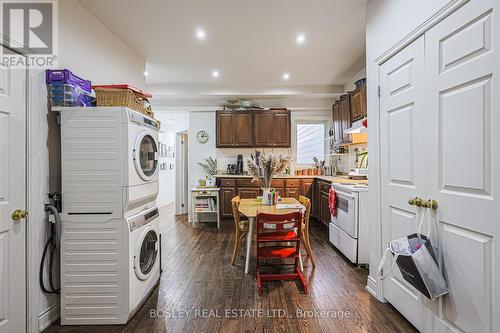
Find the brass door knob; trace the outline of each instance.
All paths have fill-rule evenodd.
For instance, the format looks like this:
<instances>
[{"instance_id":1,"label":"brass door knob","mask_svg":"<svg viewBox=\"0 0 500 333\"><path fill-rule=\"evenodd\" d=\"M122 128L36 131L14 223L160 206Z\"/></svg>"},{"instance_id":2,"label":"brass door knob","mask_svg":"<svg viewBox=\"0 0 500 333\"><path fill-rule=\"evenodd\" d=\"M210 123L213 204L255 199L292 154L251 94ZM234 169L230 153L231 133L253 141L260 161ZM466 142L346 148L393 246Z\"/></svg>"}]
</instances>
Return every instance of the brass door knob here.
<instances>
[{"instance_id":1,"label":"brass door knob","mask_svg":"<svg viewBox=\"0 0 500 333\"><path fill-rule=\"evenodd\" d=\"M16 221L22 219L26 218L28 216L28 212L24 210L18 209L16 209L12 214L12 219Z\"/></svg>"}]
</instances>

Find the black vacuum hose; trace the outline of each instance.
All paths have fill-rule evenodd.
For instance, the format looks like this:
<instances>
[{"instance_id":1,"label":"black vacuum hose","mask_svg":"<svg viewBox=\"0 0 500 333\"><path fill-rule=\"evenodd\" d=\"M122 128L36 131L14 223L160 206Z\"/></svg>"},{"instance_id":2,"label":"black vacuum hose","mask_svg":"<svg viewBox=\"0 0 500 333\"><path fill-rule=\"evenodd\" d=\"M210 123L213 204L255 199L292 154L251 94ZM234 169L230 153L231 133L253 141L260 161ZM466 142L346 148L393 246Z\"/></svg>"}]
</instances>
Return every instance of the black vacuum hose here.
<instances>
[{"instance_id":1,"label":"black vacuum hose","mask_svg":"<svg viewBox=\"0 0 500 333\"><path fill-rule=\"evenodd\" d=\"M43 251L41 260L40 264L39 277L39 283L41 288L43 292L50 294L59 293L61 288L55 288L53 280L54 253L59 253L60 225L59 215L58 211L54 206L50 205L45 205L45 211L53 213L55 218L55 223L51 223L51 229L50 236L46 243ZM48 270L49 288L46 287L43 278L43 273L44 269L45 261L47 254L49 255L48 260Z\"/></svg>"}]
</instances>

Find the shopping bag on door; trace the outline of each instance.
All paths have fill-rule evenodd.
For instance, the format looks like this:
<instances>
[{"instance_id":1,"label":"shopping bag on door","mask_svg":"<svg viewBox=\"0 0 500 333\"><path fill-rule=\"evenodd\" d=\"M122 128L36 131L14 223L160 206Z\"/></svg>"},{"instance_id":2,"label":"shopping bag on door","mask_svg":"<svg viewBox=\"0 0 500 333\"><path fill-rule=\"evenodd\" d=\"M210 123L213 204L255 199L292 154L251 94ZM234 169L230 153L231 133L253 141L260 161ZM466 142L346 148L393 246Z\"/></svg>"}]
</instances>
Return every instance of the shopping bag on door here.
<instances>
[{"instance_id":1,"label":"shopping bag on door","mask_svg":"<svg viewBox=\"0 0 500 333\"><path fill-rule=\"evenodd\" d=\"M429 299L433 300L447 293L448 290L446 282L439 268L434 249L430 240L431 224L431 220L429 215L427 236L421 234L422 225L426 214L424 210L416 233L389 242L389 246L385 252L378 269L378 277L382 279L386 278L393 269L394 265L397 265L404 279ZM393 264L387 273L383 275L383 267L390 252L394 256Z\"/></svg>"}]
</instances>

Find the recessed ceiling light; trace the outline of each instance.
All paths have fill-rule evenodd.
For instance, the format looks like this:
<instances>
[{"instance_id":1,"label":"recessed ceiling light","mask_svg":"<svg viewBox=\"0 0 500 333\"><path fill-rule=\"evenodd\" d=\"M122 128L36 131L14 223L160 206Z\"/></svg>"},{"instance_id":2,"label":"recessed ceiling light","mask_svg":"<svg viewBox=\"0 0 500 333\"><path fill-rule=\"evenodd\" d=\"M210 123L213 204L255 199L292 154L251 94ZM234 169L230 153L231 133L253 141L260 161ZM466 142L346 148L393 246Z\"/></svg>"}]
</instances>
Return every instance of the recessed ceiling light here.
<instances>
[{"instance_id":1,"label":"recessed ceiling light","mask_svg":"<svg viewBox=\"0 0 500 333\"><path fill-rule=\"evenodd\" d=\"M144 71L143 74L144 76L148 76L150 74L146 71Z\"/></svg>"},{"instance_id":2,"label":"recessed ceiling light","mask_svg":"<svg viewBox=\"0 0 500 333\"><path fill-rule=\"evenodd\" d=\"M296 37L296 43L300 45L305 43L306 39L305 35L303 34L298 34Z\"/></svg>"},{"instance_id":3,"label":"recessed ceiling light","mask_svg":"<svg viewBox=\"0 0 500 333\"><path fill-rule=\"evenodd\" d=\"M173 123L173 119L171 118L167 120L168 125L169 124L172 124Z\"/></svg>"},{"instance_id":4,"label":"recessed ceiling light","mask_svg":"<svg viewBox=\"0 0 500 333\"><path fill-rule=\"evenodd\" d=\"M220 74L219 71L215 70L212 71L212 75L214 78L218 78Z\"/></svg>"},{"instance_id":5,"label":"recessed ceiling light","mask_svg":"<svg viewBox=\"0 0 500 333\"><path fill-rule=\"evenodd\" d=\"M289 73L284 73L283 76L283 80L288 80L290 77Z\"/></svg>"},{"instance_id":6,"label":"recessed ceiling light","mask_svg":"<svg viewBox=\"0 0 500 333\"><path fill-rule=\"evenodd\" d=\"M198 40L204 40L206 38L206 34L204 30L202 29L197 29L196 32L196 36Z\"/></svg>"}]
</instances>

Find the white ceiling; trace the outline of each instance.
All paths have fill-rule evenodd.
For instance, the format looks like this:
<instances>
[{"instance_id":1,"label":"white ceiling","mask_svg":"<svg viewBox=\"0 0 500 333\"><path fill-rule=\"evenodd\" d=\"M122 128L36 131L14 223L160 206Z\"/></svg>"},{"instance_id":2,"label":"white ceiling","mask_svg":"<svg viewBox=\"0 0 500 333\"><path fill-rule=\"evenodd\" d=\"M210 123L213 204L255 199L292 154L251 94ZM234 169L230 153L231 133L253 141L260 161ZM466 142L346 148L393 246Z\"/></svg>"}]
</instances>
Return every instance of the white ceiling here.
<instances>
[{"instance_id":1,"label":"white ceiling","mask_svg":"<svg viewBox=\"0 0 500 333\"><path fill-rule=\"evenodd\" d=\"M365 40L365 8L367 0L164 0L79 0L83 5L121 39L146 60L148 74L147 80L148 88L158 97L205 95L215 96L246 95L277 95L340 92L344 84L364 66ZM206 32L206 38L203 42L195 39L196 28L203 28ZM295 36L299 33L304 33L307 41L300 46L295 43ZM215 80L210 73L216 68L221 76ZM291 74L288 82L281 79L284 72Z\"/></svg>"}]
</instances>

